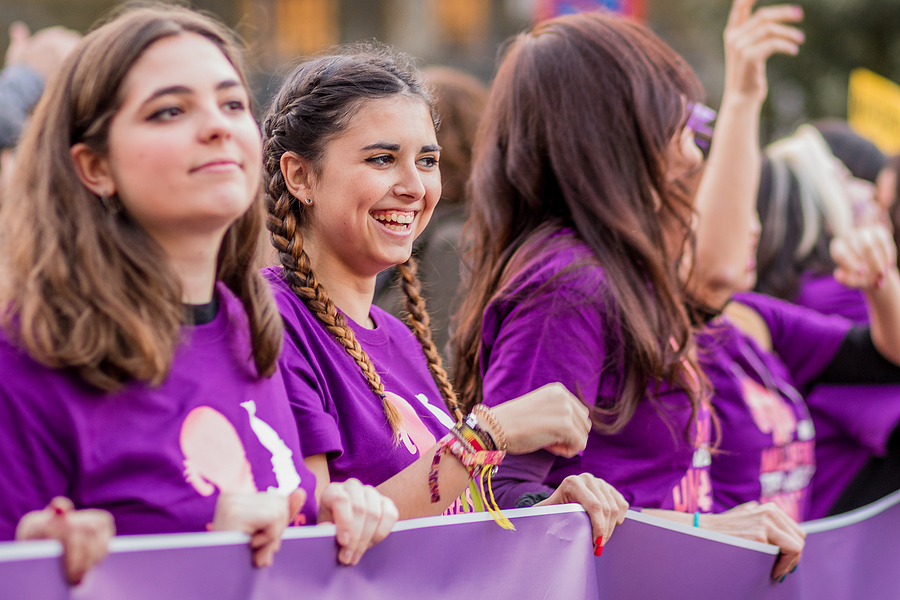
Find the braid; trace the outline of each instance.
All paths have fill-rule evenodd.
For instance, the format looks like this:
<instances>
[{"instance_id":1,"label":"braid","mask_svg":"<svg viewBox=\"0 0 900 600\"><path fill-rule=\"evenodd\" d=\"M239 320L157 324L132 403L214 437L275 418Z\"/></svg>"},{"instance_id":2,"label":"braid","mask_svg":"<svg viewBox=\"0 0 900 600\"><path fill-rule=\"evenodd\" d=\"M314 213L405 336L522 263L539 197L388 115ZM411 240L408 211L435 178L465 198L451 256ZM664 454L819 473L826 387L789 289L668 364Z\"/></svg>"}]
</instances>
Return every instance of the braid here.
<instances>
[{"instance_id":1,"label":"braid","mask_svg":"<svg viewBox=\"0 0 900 600\"><path fill-rule=\"evenodd\" d=\"M396 438L399 433L399 426L402 418L398 410L386 397L384 385L371 360L355 338L353 330L348 326L344 317L337 309L314 274L308 256L303 249L303 241L297 218L298 208L296 199L287 191L280 170L267 183L268 220L267 226L272 235L272 242L279 255L284 277L294 292L317 317L360 367L370 388L381 399L385 415Z\"/></svg>"},{"instance_id":2,"label":"braid","mask_svg":"<svg viewBox=\"0 0 900 600\"><path fill-rule=\"evenodd\" d=\"M283 269L283 276L293 291L317 317L360 367L371 389L381 398L385 414L397 440L401 421L399 410L386 398L384 386L370 358L357 341L353 332L313 273L309 257L303 250L302 229L307 218L305 206L289 192L280 167L281 158L289 152L308 162L314 172L324 155L328 143L345 129L364 101L402 95L420 100L433 111L432 99L410 57L377 43L347 48L338 54L313 59L297 67L284 81L263 121L264 167L267 175L266 194L268 213L267 225ZM449 390L446 376L438 361L438 368Z\"/></svg>"},{"instance_id":3,"label":"braid","mask_svg":"<svg viewBox=\"0 0 900 600\"><path fill-rule=\"evenodd\" d=\"M425 301L421 294L420 283L417 277L417 264L415 259L411 257L406 263L397 266L400 277L400 286L406 300L407 322L419 341L427 359L429 368L443 396L448 408L458 421L463 420L463 414L458 402L456 394L442 365L442 360L432 339L430 324L430 319L425 306Z\"/></svg>"}]
</instances>

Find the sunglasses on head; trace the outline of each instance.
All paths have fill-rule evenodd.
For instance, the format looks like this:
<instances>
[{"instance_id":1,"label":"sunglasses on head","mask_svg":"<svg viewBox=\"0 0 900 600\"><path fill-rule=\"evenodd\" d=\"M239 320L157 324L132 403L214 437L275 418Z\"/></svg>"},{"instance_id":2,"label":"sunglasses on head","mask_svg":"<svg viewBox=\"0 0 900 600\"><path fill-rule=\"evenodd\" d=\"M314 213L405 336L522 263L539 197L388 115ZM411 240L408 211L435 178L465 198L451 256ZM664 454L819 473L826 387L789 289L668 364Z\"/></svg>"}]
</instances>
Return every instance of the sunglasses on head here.
<instances>
[{"instance_id":1,"label":"sunglasses on head","mask_svg":"<svg viewBox=\"0 0 900 600\"><path fill-rule=\"evenodd\" d=\"M697 102L690 102L687 107L689 116L686 124L694 133L695 142L702 152L704 159L708 158L714 127L714 122L717 117L716 111L701 103Z\"/></svg>"}]
</instances>

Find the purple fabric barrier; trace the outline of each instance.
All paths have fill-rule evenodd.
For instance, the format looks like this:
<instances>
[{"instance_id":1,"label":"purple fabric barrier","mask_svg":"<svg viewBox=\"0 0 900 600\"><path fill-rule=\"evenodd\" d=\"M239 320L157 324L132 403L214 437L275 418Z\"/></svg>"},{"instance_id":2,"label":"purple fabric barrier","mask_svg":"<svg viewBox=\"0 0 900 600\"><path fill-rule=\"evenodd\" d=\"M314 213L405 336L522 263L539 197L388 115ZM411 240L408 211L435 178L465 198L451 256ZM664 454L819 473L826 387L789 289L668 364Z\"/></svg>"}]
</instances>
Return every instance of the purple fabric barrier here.
<instances>
[{"instance_id":1,"label":"purple fabric barrier","mask_svg":"<svg viewBox=\"0 0 900 600\"><path fill-rule=\"evenodd\" d=\"M599 559L592 557L590 523L579 507L566 506L507 511L518 531L503 531L486 515L458 515L401 522L386 540L369 551L357 567L337 566L332 526L289 529L274 565L267 569L252 569L245 535L230 532L177 535L119 537L114 540L111 555L88 576L82 585L71 589L63 582L56 542L0 543L0 597L4 600L34 599L69 600L204 600L277 600L301 597L326 599L353 598L379 599L476 597L604 600L608 598L654 599L804 600L838 598L897 599L900 595L900 574L893 564L900 548L900 493L850 515L809 523L806 552L797 572L778 584L768 578L778 549L633 513L615 533Z\"/></svg>"}]
</instances>

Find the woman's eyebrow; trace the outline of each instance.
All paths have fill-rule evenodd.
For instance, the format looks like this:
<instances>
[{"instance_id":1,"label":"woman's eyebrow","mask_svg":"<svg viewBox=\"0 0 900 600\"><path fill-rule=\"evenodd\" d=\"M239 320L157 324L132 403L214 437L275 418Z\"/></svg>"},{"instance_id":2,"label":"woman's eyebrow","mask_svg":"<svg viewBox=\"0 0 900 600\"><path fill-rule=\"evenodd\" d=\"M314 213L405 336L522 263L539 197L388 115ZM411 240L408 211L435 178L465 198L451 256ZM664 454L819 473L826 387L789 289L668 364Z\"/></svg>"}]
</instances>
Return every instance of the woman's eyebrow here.
<instances>
[{"instance_id":1,"label":"woman's eyebrow","mask_svg":"<svg viewBox=\"0 0 900 600\"><path fill-rule=\"evenodd\" d=\"M144 102L143 104L150 102L162 96L169 95L186 95L191 94L195 91L191 88L183 85L174 85L158 89L151 94ZM219 91L243 85L238 81L231 79L220 81L216 86L214 90Z\"/></svg>"},{"instance_id":2,"label":"woman's eyebrow","mask_svg":"<svg viewBox=\"0 0 900 600\"><path fill-rule=\"evenodd\" d=\"M384 142L377 142L367 146L362 149L363 150L383 149L384 150L397 152L401 149L399 144Z\"/></svg>"}]
</instances>

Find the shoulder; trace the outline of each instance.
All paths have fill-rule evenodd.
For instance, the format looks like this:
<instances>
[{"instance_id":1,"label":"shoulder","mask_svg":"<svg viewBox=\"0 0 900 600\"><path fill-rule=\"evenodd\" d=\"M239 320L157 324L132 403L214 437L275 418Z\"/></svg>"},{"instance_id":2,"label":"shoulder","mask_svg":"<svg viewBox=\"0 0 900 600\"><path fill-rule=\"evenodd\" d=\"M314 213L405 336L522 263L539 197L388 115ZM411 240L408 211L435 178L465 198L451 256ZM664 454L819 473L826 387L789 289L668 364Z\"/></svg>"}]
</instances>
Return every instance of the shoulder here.
<instances>
[{"instance_id":1,"label":"shoulder","mask_svg":"<svg viewBox=\"0 0 900 600\"><path fill-rule=\"evenodd\" d=\"M588 246L575 236L574 232L564 229L559 230L542 240L533 242L540 247L528 253L527 257L517 261L515 257L510 261L509 270L512 274L498 294L500 296L562 296L567 298L592 300L605 299L605 292L608 285L605 271Z\"/></svg>"},{"instance_id":2,"label":"shoulder","mask_svg":"<svg viewBox=\"0 0 900 600\"><path fill-rule=\"evenodd\" d=\"M774 333L778 330L800 327L844 330L850 328L850 323L845 317L825 315L811 309L776 298L751 292L745 292L734 295L734 301L753 310L763 319L770 330Z\"/></svg>"},{"instance_id":3,"label":"shoulder","mask_svg":"<svg viewBox=\"0 0 900 600\"><path fill-rule=\"evenodd\" d=\"M261 270L264 279L268 282L278 309L282 317L286 331L290 333L307 329L315 320L314 316L303 301L294 292L284 277L282 267L278 266L272 266Z\"/></svg>"}]
</instances>

